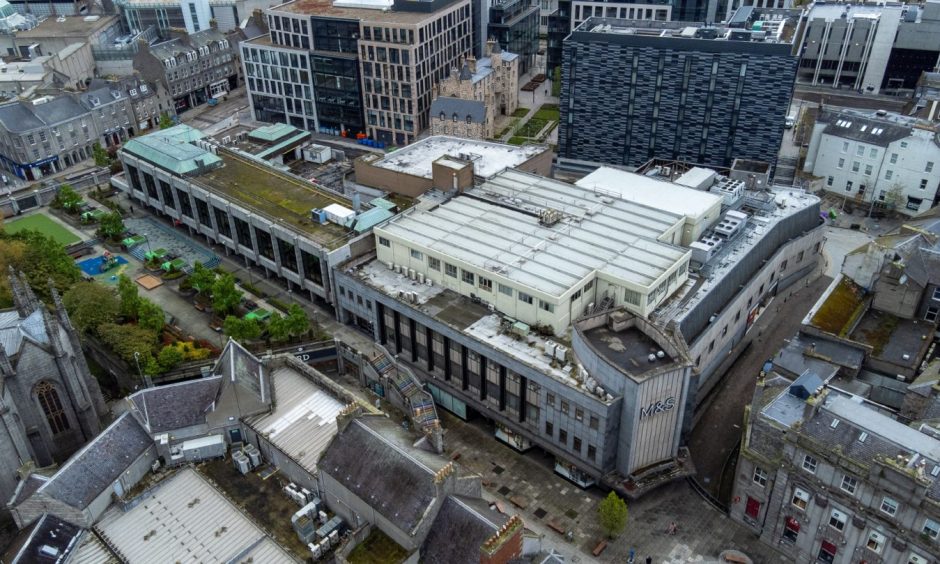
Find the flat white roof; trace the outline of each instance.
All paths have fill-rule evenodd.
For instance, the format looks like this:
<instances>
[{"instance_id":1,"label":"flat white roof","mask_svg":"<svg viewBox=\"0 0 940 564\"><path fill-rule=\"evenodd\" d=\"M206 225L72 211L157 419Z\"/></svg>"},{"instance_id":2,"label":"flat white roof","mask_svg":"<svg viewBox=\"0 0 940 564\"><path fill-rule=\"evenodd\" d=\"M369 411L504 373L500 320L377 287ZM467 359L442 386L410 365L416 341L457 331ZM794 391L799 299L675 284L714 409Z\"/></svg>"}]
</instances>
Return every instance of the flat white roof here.
<instances>
[{"instance_id":1,"label":"flat white roof","mask_svg":"<svg viewBox=\"0 0 940 564\"><path fill-rule=\"evenodd\" d=\"M576 182L576 185L589 189L596 189L619 195L621 198L656 209L663 210L697 219L716 206L720 206L722 198L716 195L658 179L609 167L601 167Z\"/></svg>"},{"instance_id":2,"label":"flat white roof","mask_svg":"<svg viewBox=\"0 0 940 564\"><path fill-rule=\"evenodd\" d=\"M312 473L316 473L316 463L332 439L337 433L336 417L345 405L302 374L289 367L282 367L274 370L271 376L272 380L275 409L269 413L246 419L248 424L273 444L297 462L306 470Z\"/></svg>"},{"instance_id":3,"label":"flat white roof","mask_svg":"<svg viewBox=\"0 0 940 564\"><path fill-rule=\"evenodd\" d=\"M95 526L96 530L130 562L228 562L246 553L251 554L261 550L265 559L255 561L273 564L284 563L295 564L296 560L274 543L235 506L193 469L185 468L152 491L137 505L125 513L114 504Z\"/></svg>"},{"instance_id":4,"label":"flat white roof","mask_svg":"<svg viewBox=\"0 0 940 564\"><path fill-rule=\"evenodd\" d=\"M432 178L432 163L444 155L460 158L465 157L473 161L475 175L488 178L507 168L519 166L531 158L547 150L545 145L534 145L518 146L445 136L432 136L398 149L375 162L374 166L425 178Z\"/></svg>"},{"instance_id":5,"label":"flat white roof","mask_svg":"<svg viewBox=\"0 0 940 564\"><path fill-rule=\"evenodd\" d=\"M481 185L430 210L412 209L376 230L410 242L442 257L452 257L549 295L560 296L598 270L641 287L649 287L690 252L686 249L661 242L657 238L686 219L682 215L617 196L514 170L507 170ZM562 218L552 226L539 224L538 212L545 209L560 211Z\"/></svg>"}]
</instances>

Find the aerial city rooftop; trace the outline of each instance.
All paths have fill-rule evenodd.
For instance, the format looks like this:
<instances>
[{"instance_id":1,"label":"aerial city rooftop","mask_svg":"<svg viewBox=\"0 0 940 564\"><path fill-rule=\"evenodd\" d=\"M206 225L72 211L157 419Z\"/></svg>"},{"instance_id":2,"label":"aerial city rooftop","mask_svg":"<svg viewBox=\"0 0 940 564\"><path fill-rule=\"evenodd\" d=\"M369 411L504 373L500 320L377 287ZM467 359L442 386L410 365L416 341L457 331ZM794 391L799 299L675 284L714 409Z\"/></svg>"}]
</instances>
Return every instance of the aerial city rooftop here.
<instances>
[{"instance_id":1,"label":"aerial city rooftop","mask_svg":"<svg viewBox=\"0 0 940 564\"><path fill-rule=\"evenodd\" d=\"M284 2L122 0L98 4L0 0L0 483L9 533L0 561L18 563L309 562L475 564L656 561L940 564L940 260L940 0L909 3L659 1L295 0Z\"/></svg>"}]
</instances>

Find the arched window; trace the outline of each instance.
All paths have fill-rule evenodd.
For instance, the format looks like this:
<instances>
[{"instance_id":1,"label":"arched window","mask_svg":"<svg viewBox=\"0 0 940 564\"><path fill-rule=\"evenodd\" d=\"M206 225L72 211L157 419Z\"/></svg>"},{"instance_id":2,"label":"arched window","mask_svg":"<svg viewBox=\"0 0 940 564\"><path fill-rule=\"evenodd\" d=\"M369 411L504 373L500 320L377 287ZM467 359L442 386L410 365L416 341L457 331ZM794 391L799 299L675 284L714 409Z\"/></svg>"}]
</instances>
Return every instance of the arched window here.
<instances>
[{"instance_id":1,"label":"arched window","mask_svg":"<svg viewBox=\"0 0 940 564\"><path fill-rule=\"evenodd\" d=\"M440 112L440 120L443 121L446 119L445 112L441 111L443 112Z\"/></svg>"},{"instance_id":2,"label":"arched window","mask_svg":"<svg viewBox=\"0 0 940 564\"><path fill-rule=\"evenodd\" d=\"M457 123L458 119L458 116L455 112L452 117L452 119L453 123Z\"/></svg>"},{"instance_id":3,"label":"arched window","mask_svg":"<svg viewBox=\"0 0 940 564\"><path fill-rule=\"evenodd\" d=\"M58 394L53 385L47 381L42 381L35 388L35 392L53 434L58 434L69 429L69 423Z\"/></svg>"},{"instance_id":4,"label":"arched window","mask_svg":"<svg viewBox=\"0 0 940 564\"><path fill-rule=\"evenodd\" d=\"M471 125L472 121L471 115L468 114L466 118L466 123Z\"/></svg>"}]
</instances>

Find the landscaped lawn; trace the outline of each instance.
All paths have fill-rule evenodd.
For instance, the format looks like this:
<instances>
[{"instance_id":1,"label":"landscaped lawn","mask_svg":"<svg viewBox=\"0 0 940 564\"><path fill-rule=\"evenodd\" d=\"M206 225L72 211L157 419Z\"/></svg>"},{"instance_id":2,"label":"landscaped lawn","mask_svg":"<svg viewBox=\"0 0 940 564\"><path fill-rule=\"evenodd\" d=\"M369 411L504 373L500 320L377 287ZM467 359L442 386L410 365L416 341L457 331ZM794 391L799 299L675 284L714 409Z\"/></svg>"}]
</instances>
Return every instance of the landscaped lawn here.
<instances>
[{"instance_id":1,"label":"landscaped lawn","mask_svg":"<svg viewBox=\"0 0 940 564\"><path fill-rule=\"evenodd\" d=\"M529 108L523 107L519 107L513 112L512 117L514 117L521 118L526 116L530 110Z\"/></svg>"},{"instance_id":2,"label":"landscaped lawn","mask_svg":"<svg viewBox=\"0 0 940 564\"><path fill-rule=\"evenodd\" d=\"M46 215L41 213L37 213L4 222L3 229L8 233L16 233L21 231L30 230L38 231L52 238L64 246L77 242L80 238L69 230L53 219Z\"/></svg>"}]
</instances>

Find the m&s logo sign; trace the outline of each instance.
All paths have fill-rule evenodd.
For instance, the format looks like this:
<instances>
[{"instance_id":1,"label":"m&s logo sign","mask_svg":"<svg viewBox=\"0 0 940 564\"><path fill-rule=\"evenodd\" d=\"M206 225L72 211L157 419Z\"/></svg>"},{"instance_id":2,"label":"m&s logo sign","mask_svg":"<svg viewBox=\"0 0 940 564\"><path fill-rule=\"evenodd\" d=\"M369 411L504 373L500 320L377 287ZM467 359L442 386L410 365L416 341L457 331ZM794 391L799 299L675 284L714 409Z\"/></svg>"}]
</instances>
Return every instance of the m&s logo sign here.
<instances>
[{"instance_id":1,"label":"m&s logo sign","mask_svg":"<svg viewBox=\"0 0 940 564\"><path fill-rule=\"evenodd\" d=\"M675 408L676 401L676 397L668 397L668 398L654 402L640 409L640 419L642 419L661 413L670 411Z\"/></svg>"}]
</instances>

